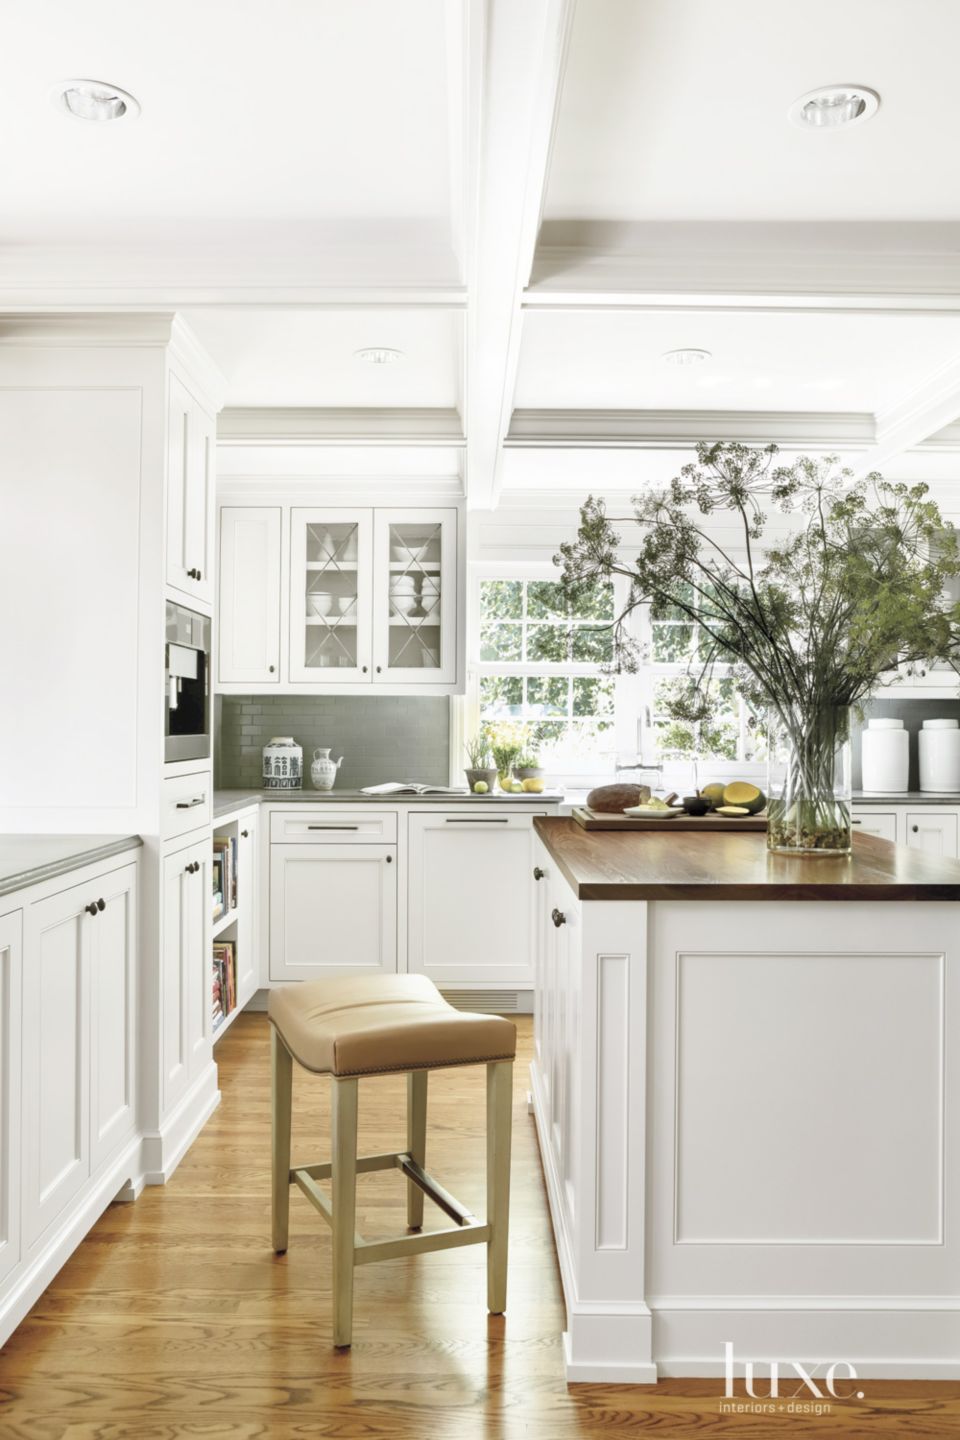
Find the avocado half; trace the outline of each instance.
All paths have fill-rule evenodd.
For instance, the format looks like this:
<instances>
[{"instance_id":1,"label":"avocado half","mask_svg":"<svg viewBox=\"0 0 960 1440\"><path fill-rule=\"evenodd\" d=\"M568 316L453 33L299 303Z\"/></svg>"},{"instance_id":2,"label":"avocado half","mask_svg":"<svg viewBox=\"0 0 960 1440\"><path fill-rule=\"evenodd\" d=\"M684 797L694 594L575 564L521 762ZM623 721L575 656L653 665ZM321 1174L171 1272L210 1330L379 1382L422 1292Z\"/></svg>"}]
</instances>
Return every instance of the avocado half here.
<instances>
[{"instance_id":1,"label":"avocado half","mask_svg":"<svg viewBox=\"0 0 960 1440\"><path fill-rule=\"evenodd\" d=\"M743 781L730 783L724 788L722 802L724 807L732 806L741 808L749 814L756 814L763 810L767 803L764 793L754 785Z\"/></svg>"}]
</instances>

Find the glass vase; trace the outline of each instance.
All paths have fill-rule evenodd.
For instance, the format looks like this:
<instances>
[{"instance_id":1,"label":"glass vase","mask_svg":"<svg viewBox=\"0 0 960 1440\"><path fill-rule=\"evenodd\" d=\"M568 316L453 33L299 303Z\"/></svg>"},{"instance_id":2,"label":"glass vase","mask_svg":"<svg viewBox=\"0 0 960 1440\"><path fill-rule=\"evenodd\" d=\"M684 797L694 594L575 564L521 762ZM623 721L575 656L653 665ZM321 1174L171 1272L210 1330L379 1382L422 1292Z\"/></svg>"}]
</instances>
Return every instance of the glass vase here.
<instances>
[{"instance_id":1,"label":"glass vase","mask_svg":"<svg viewBox=\"0 0 960 1440\"><path fill-rule=\"evenodd\" d=\"M827 706L799 714L787 713L779 717L768 738L768 850L779 854L812 857L850 855L852 847L850 812L851 788L850 707Z\"/></svg>"}]
</instances>

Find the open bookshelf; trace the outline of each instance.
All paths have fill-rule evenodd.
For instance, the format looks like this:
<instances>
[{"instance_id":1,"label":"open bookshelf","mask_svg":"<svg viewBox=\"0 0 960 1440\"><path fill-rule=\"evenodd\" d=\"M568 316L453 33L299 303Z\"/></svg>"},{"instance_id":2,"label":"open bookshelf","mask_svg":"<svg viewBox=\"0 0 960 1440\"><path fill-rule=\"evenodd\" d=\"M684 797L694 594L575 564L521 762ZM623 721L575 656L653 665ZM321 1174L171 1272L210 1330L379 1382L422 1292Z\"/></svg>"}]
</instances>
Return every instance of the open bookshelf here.
<instances>
[{"instance_id":1,"label":"open bookshelf","mask_svg":"<svg viewBox=\"0 0 960 1440\"><path fill-rule=\"evenodd\" d=\"M255 884L255 824L250 814L239 813L215 821L212 844L212 911L210 971L210 996L213 1041L220 1039L255 991L254 932L255 896L251 893Z\"/></svg>"}]
</instances>

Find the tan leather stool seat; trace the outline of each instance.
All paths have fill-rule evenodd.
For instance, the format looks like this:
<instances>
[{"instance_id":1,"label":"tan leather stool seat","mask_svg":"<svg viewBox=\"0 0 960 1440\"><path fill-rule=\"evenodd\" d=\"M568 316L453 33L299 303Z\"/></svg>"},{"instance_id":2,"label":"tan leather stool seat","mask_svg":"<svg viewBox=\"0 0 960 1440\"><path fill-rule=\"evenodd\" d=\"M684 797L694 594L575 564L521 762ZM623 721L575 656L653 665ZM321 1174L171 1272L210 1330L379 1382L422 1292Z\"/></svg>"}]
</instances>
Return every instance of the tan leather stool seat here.
<instances>
[{"instance_id":1,"label":"tan leather stool seat","mask_svg":"<svg viewBox=\"0 0 960 1440\"><path fill-rule=\"evenodd\" d=\"M500 1016L460 1012L445 1001L431 981L423 975L379 975L335 977L273 989L270 993L268 1015L290 1053L306 1070L341 1077L513 1060L516 1049L516 1029L512 1022Z\"/></svg>"}]
</instances>

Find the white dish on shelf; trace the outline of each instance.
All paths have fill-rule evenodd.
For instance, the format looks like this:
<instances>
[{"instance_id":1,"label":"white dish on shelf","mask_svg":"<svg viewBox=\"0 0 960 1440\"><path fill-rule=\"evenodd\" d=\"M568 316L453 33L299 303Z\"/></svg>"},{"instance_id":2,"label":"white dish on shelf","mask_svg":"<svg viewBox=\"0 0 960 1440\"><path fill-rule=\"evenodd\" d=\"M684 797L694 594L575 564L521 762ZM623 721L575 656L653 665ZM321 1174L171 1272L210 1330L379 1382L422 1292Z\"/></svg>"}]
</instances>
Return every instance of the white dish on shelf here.
<instances>
[{"instance_id":1,"label":"white dish on shelf","mask_svg":"<svg viewBox=\"0 0 960 1440\"><path fill-rule=\"evenodd\" d=\"M642 804L625 808L623 813L628 816L649 819L668 819L684 812L682 807L670 807L665 809Z\"/></svg>"},{"instance_id":2,"label":"white dish on shelf","mask_svg":"<svg viewBox=\"0 0 960 1440\"><path fill-rule=\"evenodd\" d=\"M392 607L398 616L411 616L419 607L419 600L415 593L408 594L394 594L391 598Z\"/></svg>"},{"instance_id":3,"label":"white dish on shelf","mask_svg":"<svg viewBox=\"0 0 960 1440\"><path fill-rule=\"evenodd\" d=\"M330 613L333 597L329 592L310 592L306 598L308 615L312 615L324 617Z\"/></svg>"},{"instance_id":4,"label":"white dish on shelf","mask_svg":"<svg viewBox=\"0 0 960 1440\"><path fill-rule=\"evenodd\" d=\"M348 595L331 595L331 615L338 615L346 614L353 605L355 597Z\"/></svg>"}]
</instances>

